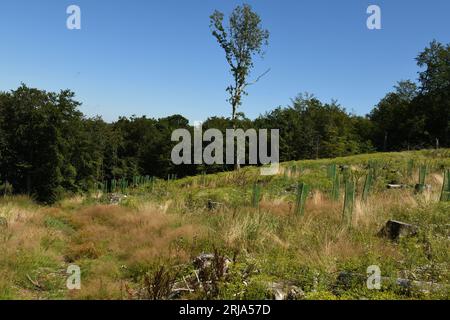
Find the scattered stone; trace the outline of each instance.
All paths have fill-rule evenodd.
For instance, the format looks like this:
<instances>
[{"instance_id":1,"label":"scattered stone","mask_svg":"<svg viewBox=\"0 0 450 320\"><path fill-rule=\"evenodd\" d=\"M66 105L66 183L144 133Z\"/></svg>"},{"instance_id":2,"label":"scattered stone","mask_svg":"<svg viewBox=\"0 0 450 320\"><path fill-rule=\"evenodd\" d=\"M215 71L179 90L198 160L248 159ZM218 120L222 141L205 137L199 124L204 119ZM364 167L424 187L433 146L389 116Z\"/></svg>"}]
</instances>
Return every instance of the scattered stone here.
<instances>
[{"instance_id":1,"label":"scattered stone","mask_svg":"<svg viewBox=\"0 0 450 320\"><path fill-rule=\"evenodd\" d=\"M389 220L384 227L380 230L379 235L380 236L389 238L391 240L397 240L400 238L407 236L413 236L417 234L418 228L418 227L410 224L394 220Z\"/></svg>"},{"instance_id":2,"label":"scattered stone","mask_svg":"<svg viewBox=\"0 0 450 320\"><path fill-rule=\"evenodd\" d=\"M387 187L389 189L399 189L408 188L408 186L407 185L399 184L388 184Z\"/></svg>"},{"instance_id":3,"label":"scattered stone","mask_svg":"<svg viewBox=\"0 0 450 320\"><path fill-rule=\"evenodd\" d=\"M112 205L119 205L127 196L122 194L114 193L107 195L108 202Z\"/></svg>"},{"instance_id":4,"label":"scattered stone","mask_svg":"<svg viewBox=\"0 0 450 320\"><path fill-rule=\"evenodd\" d=\"M272 282L268 284L269 295L270 294L272 299L277 300L298 300L304 298L305 294L302 289L288 282Z\"/></svg>"},{"instance_id":5,"label":"scattered stone","mask_svg":"<svg viewBox=\"0 0 450 320\"><path fill-rule=\"evenodd\" d=\"M193 259L193 264L196 269L203 269L208 267L211 265L212 261L214 258L214 254L203 253Z\"/></svg>"},{"instance_id":6,"label":"scattered stone","mask_svg":"<svg viewBox=\"0 0 450 320\"><path fill-rule=\"evenodd\" d=\"M417 281L401 278L381 277L381 285L388 283L394 284L406 290L416 289L423 293L429 293L434 291L445 290L450 289L448 285L422 281ZM350 287L354 282L362 283L367 281L367 276L360 274L353 273L349 272L340 272L337 279L337 284L341 286Z\"/></svg>"},{"instance_id":7,"label":"scattered stone","mask_svg":"<svg viewBox=\"0 0 450 320\"><path fill-rule=\"evenodd\" d=\"M224 270L222 270L223 274L225 274L228 272L228 268L231 262L231 260L226 257L216 257L215 254L209 253L203 253L195 258L193 261L193 264L196 269L200 271L204 270L211 267L213 263L214 259L223 259L223 266Z\"/></svg>"}]
</instances>

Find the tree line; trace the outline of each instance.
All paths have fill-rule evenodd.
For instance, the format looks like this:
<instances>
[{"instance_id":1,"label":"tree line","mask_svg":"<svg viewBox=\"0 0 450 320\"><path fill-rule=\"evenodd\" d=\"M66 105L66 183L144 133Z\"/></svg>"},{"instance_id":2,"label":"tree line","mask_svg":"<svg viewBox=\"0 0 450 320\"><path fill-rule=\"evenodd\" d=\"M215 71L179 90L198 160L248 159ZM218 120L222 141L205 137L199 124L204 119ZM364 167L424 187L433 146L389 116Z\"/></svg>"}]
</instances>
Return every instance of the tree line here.
<instances>
[{"instance_id":1,"label":"tree line","mask_svg":"<svg viewBox=\"0 0 450 320\"><path fill-rule=\"evenodd\" d=\"M4 193L29 194L42 203L52 203L65 194L83 192L95 187L97 182L122 178L132 180L134 176L148 175L163 178L174 174L180 177L206 172L233 170L230 166L173 165L171 161L171 151L176 142L171 142L171 135L174 129L184 128L193 131L189 121L180 114L158 119L145 117L122 117L110 124L99 117L88 118L78 110L80 105L72 91L49 92L22 85L15 90L0 93L0 190ZM325 103L310 94L298 95L288 107L279 107L252 120L239 113L229 117L210 117L203 124L203 129L214 128L224 131L233 128L280 129L280 161L334 157L381 151L395 151L436 147L450 147L450 46L434 41L416 58L419 69L418 81L400 81L375 107L367 116L361 116L350 113L335 101Z\"/></svg>"}]
</instances>

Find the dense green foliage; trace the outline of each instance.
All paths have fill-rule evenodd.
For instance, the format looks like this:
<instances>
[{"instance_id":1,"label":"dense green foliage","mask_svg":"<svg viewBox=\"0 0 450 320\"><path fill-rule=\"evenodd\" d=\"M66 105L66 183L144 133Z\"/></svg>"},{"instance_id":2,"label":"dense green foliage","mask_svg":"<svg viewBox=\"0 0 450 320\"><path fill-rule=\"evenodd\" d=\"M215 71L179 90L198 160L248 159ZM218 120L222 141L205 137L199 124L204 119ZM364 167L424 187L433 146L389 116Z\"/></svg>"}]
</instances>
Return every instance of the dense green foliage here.
<instances>
[{"instance_id":1,"label":"dense green foliage","mask_svg":"<svg viewBox=\"0 0 450 320\"><path fill-rule=\"evenodd\" d=\"M77 108L81 104L74 99L74 93L68 90L55 93L29 88L23 85L16 90L0 93L0 183L2 192L26 193L32 195L41 202L52 203L64 192L76 193L96 187L96 183L107 180L124 178L131 181L137 175L165 178L170 174L181 177L206 171L211 172L233 169L225 166L182 165L174 166L170 159L172 147L171 134L174 129L183 128L193 129L184 117L176 115L160 119L141 117L121 118L113 123L107 123L100 118L86 118ZM309 95L300 95L286 108L278 108L253 120L242 117L236 120L239 128L280 128L280 161L337 157L374 151L412 149L440 146L449 148L450 102L450 46L433 42L417 58L419 67L423 67L417 84L410 81L400 82L395 91L387 94L367 117L357 116L349 113L336 102L324 103ZM206 120L202 127L220 129L233 128L232 118L213 117Z\"/></svg>"},{"instance_id":2,"label":"dense green foliage","mask_svg":"<svg viewBox=\"0 0 450 320\"><path fill-rule=\"evenodd\" d=\"M416 149L435 145L448 146L450 142L450 44L444 45L434 41L416 58L419 67L424 68L419 74L419 86L410 81L403 81L398 84L395 91L386 95L375 108L370 115L373 125L373 140L378 149L388 151L404 149Z\"/></svg>"}]
</instances>

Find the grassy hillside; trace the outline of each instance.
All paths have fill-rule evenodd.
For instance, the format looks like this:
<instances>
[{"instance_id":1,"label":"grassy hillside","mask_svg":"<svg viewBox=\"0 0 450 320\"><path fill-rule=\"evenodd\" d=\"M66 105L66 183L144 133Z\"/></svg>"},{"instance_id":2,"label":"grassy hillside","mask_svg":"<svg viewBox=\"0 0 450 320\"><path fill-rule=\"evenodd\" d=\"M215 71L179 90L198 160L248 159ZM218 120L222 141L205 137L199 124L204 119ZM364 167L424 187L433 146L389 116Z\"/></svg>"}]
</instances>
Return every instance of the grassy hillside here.
<instances>
[{"instance_id":1,"label":"grassy hillside","mask_svg":"<svg viewBox=\"0 0 450 320\"><path fill-rule=\"evenodd\" d=\"M108 195L98 191L69 198L51 207L38 206L26 197L5 197L0 200L0 299L18 298L23 299L49 298L62 299L131 299L166 298L171 295L176 298L258 299L273 298L282 292L298 299L449 299L450 271L450 202L440 201L444 170L450 168L450 150L361 155L335 159L284 163L279 176L261 177L258 168L247 168L240 171L193 177L170 181L157 181L129 189L123 194ZM377 234L390 218L414 225L416 233L392 241ZM355 182L356 193L350 220L344 220L344 179ZM66 268L73 263L82 269L81 290L67 291L66 286ZM368 290L366 284L367 268L372 265L379 265L383 278L381 290ZM303 215L296 212L297 188L299 181L309 186ZM337 164L340 185L338 198L332 198L333 179L329 174L331 164ZM374 172L374 182L366 200L362 200L362 191L370 167ZM415 191L420 167L427 168L424 192ZM202 253L212 253L210 265L199 266L191 262ZM409 288L396 283L397 277L414 281ZM399 189L387 189L386 184L404 185ZM175 297L173 287L179 289Z\"/></svg>"}]
</instances>

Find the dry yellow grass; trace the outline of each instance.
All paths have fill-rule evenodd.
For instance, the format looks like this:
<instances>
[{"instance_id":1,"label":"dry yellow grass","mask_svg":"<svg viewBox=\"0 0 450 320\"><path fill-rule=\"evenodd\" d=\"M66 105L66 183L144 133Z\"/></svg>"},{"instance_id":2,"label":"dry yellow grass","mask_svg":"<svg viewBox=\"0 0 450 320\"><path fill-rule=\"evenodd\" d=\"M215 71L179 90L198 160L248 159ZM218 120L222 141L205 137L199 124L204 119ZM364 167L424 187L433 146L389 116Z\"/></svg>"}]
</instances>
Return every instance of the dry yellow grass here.
<instances>
[{"instance_id":1,"label":"dry yellow grass","mask_svg":"<svg viewBox=\"0 0 450 320\"><path fill-rule=\"evenodd\" d=\"M202 233L201 226L187 225L173 226L178 222L164 211L148 205L140 210L134 210L113 206L97 206L85 209L73 216L71 220L77 230L76 234L71 241L67 258L72 261L82 258L85 254L99 257L110 252L131 264L135 262L143 263L151 261L159 257L176 257L184 260L189 256L183 253L181 249L174 246L174 241L181 238L189 242Z\"/></svg>"},{"instance_id":2,"label":"dry yellow grass","mask_svg":"<svg viewBox=\"0 0 450 320\"><path fill-rule=\"evenodd\" d=\"M0 272L10 275L0 282L0 287L11 287L14 282L26 284L31 273L39 271L39 267L20 265L31 263L28 259L42 259L60 263L62 268L71 263L78 263L83 268L83 261L95 260L90 271L94 276L86 280L82 295L90 298L89 290L102 292L107 299L108 289L116 281L110 277L119 273L120 266L127 266L151 264L161 259L172 259L180 263L188 261L190 257L187 244L192 242L195 237L200 237L204 232L202 226L185 223L166 213L167 209L160 209L155 205L148 203L135 210L117 206L95 206L82 209L76 212L66 212L58 208L34 208L29 209L18 207L9 202L0 206L2 215L7 218L8 226L1 234L0 248L2 255L0 262ZM74 232L69 232L47 225L50 218L59 223L66 223ZM52 244L59 241L65 245L59 250L52 249ZM13 276L16 269L24 269L23 273ZM27 292L22 290L20 296L27 298ZM117 297L117 293L112 293L112 297ZM106 281L99 281L98 277ZM110 259L104 257L115 257Z\"/></svg>"}]
</instances>

